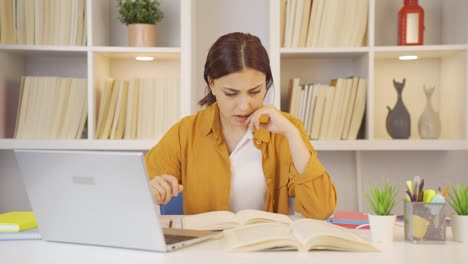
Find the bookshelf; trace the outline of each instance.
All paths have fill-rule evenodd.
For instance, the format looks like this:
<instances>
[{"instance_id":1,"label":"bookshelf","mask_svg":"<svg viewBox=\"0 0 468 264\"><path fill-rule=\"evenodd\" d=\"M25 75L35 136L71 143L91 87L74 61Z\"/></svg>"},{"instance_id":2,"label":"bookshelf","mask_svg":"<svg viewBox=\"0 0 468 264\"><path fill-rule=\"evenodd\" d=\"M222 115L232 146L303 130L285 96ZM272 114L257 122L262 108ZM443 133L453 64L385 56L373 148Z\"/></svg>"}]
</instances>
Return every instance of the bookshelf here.
<instances>
[{"instance_id":1,"label":"bookshelf","mask_svg":"<svg viewBox=\"0 0 468 264\"><path fill-rule=\"evenodd\" d=\"M14 166L1 167L13 159L11 150L19 148L118 150L146 151L160 139L136 140L96 140L94 132L97 115L98 92L102 89L100 80L107 77L118 78L174 75L180 79L179 117L195 113L199 108L196 103L206 91L202 76L204 63L209 46L221 35L233 31L249 32L260 37L269 53L275 84L275 105L284 109L288 93L288 80L297 75L307 82L327 83L333 78L357 75L368 80L364 137L357 140L313 140L312 144L319 151L321 160L333 176L340 196L359 197L355 200L341 201L343 210L362 208L360 193L363 183L376 177L398 175L396 182L403 178L426 173L436 181L438 174L453 174L455 179L463 178L464 157L468 157L468 106L467 102L468 76L468 3L464 0L419 0L426 13L425 46L397 46L397 13L403 1L385 0L368 0L368 21L365 45L360 47L284 48L280 46L280 0L196 0L161 0L161 6L166 16L157 27L157 48L127 48L127 28L115 19L116 9L114 0L85 0L87 8L87 44L83 46L29 45L0 44L0 168L0 175L17 175ZM87 138L75 140L14 140L14 133L21 75L76 77L87 79L88 103ZM407 78L403 99L412 116L412 133L409 140L391 140L385 130L386 106L394 107L396 94L391 82L392 78L398 79ZM417 120L425 105L422 83L437 85L432 104L440 112L443 126L441 138L434 140L420 140L417 131ZM420 59L410 62L398 61L395 57L409 53L418 55ZM136 54L154 56L157 60L147 63L133 61ZM409 160L399 169L394 168L378 173L384 167ZM348 186L358 186L356 191ZM458 163L462 169L454 169Z\"/></svg>"},{"instance_id":2,"label":"bookshelf","mask_svg":"<svg viewBox=\"0 0 468 264\"><path fill-rule=\"evenodd\" d=\"M277 60L280 66L276 70L276 82L280 81L281 107L285 111L288 95L288 83L291 78L300 77L302 83L328 83L334 78L356 75L368 79L366 113L364 121L364 136L356 140L314 140L313 145L320 150L424 150L464 150L467 146L467 110L466 97L468 68L467 37L468 22L466 18L466 1L449 1L419 0L425 11L425 44L421 46L397 46L397 14L402 5L399 1L378 1L370 0L369 5L369 16L366 43L362 47L314 48L284 48L279 45L274 46L272 53L278 56ZM387 112L386 106L393 108L396 101L396 92L393 86L392 79L400 81L406 77L406 86L403 92L403 100L410 113L411 119L411 137L407 140L392 140L384 128ZM440 112L442 131L440 138L435 140L421 140L418 133L418 120L426 104L423 85L435 85L436 89L432 99L435 110ZM276 6L272 7L271 31L277 31L280 26L280 1L275 1ZM399 55L418 55L416 61L399 61ZM280 35L275 32L273 42L280 43Z\"/></svg>"},{"instance_id":3,"label":"bookshelf","mask_svg":"<svg viewBox=\"0 0 468 264\"><path fill-rule=\"evenodd\" d=\"M0 149L9 149L19 147L96 149L148 149L158 140L121 140L104 142L95 139L96 108L102 88L101 80L109 77L116 78L171 76L180 79L180 117L196 112L199 108L195 102L203 95L205 87L201 78L202 68L208 47L220 34L240 29L259 35L269 51L275 82L275 104L284 110L288 96L288 80L296 76L301 77L301 82L329 83L333 78L348 76L359 76L368 80L364 137L357 140L315 140L314 145L320 150L384 150L467 149L467 113L465 100L467 83L467 29L462 0L443 1L429 0L420 1L426 14L425 46L396 46L396 24L394 20L401 4L394 1L369 1L369 15L366 45L358 47L320 48L282 48L280 42L280 1L259 1L251 9L261 11L264 25L254 26L248 23L255 17L241 22L236 16L242 3L221 3L205 0L193 6L190 0L162 1L161 6L166 15L164 20L157 27L157 48L135 48L126 46L127 31L125 26L115 19L116 6L113 0L87 1L88 42L85 46L23 45L0 45L0 50L3 85L1 101L8 107L3 109L0 121ZM50 140L17 140L13 138L19 85L21 75L75 77L86 78L88 86L88 114L87 139L58 141ZM391 140L385 129L386 106L394 107L396 94L392 84L393 77L397 80L408 78L403 98L411 116L411 136L409 140ZM433 101L436 111L440 111L443 130L440 138L436 140L420 140L417 129L417 121L424 108L425 100L422 90L422 84L437 86ZM419 60L406 62L397 60L397 56L405 54L419 55ZM152 62L138 62L133 59L136 55L148 55L157 58ZM210 7L219 11L213 16L204 16L204 9ZM222 26L212 24L224 19L236 22ZM204 32L203 28L212 28L211 32Z\"/></svg>"},{"instance_id":4,"label":"bookshelf","mask_svg":"<svg viewBox=\"0 0 468 264\"><path fill-rule=\"evenodd\" d=\"M191 1L184 0L172 1L162 1L161 6L166 16L164 20L157 25L157 47L145 48L128 47L126 26L122 24L116 19L117 9L115 0L102 0L96 1L84 0L86 4L86 14L87 36L87 43L82 46L50 45L30 45L0 44L0 81L0 103L5 106L0 111L0 149L31 148L74 149L126 149L145 150L152 146L159 139L149 140L96 140L95 129L100 95L103 91L102 82L107 78L120 79L169 77L178 80L180 100L174 103L179 109L180 116L185 116L193 112L191 106L190 76L191 30L190 22L191 14ZM21 79L23 75L40 76L50 76L74 78L83 78L87 80L88 107L88 124L82 139L72 140L31 140L15 139L14 134ZM150 62L142 62L134 60L136 56L150 56L156 59Z\"/></svg>"}]
</instances>

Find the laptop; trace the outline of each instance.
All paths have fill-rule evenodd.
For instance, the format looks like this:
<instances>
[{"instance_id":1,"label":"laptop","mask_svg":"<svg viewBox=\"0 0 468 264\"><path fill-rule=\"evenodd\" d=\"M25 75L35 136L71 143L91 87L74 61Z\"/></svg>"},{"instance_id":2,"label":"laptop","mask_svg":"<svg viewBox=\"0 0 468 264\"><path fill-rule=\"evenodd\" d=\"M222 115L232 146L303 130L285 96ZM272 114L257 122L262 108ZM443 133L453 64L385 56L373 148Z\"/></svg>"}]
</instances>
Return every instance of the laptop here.
<instances>
[{"instance_id":1,"label":"laptop","mask_svg":"<svg viewBox=\"0 0 468 264\"><path fill-rule=\"evenodd\" d=\"M39 230L43 239L49 241L96 245L165 252L174 250L218 236L220 232L189 230L170 228L162 228L159 219L159 207L155 203L151 192L144 162L144 154L140 152L81 151L37 150L15 150L15 154L28 196L38 224Z\"/></svg>"}]
</instances>

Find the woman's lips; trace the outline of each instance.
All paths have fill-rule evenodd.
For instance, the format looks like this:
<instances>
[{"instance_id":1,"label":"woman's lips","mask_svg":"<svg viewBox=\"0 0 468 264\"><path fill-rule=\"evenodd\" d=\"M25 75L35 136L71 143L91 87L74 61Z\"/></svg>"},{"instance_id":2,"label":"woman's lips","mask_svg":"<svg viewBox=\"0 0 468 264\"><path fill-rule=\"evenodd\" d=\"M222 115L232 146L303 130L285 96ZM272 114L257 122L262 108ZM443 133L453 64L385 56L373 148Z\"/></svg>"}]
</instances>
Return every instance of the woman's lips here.
<instances>
[{"instance_id":1,"label":"woman's lips","mask_svg":"<svg viewBox=\"0 0 468 264\"><path fill-rule=\"evenodd\" d=\"M234 115L235 120L239 122L245 122L249 117L249 115Z\"/></svg>"}]
</instances>

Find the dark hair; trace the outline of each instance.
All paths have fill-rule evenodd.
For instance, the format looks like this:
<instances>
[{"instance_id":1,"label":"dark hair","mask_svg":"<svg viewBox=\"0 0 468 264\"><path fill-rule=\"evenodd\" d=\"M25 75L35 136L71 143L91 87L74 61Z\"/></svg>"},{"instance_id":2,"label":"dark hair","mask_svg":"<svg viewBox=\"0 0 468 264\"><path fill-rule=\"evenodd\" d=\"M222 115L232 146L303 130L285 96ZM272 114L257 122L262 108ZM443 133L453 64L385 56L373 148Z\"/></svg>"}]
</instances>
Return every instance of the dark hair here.
<instances>
[{"instance_id":1,"label":"dark hair","mask_svg":"<svg viewBox=\"0 0 468 264\"><path fill-rule=\"evenodd\" d=\"M268 54L258 37L247 33L235 32L220 36L211 47L208 53L204 70L204 79L207 85L207 95L198 102L200 106L208 106L212 104L216 101L216 97L211 92L209 85L209 79L214 80L229 74L240 71L246 68L251 68L263 72L266 76L266 87L267 91L272 86L273 81Z\"/></svg>"}]
</instances>

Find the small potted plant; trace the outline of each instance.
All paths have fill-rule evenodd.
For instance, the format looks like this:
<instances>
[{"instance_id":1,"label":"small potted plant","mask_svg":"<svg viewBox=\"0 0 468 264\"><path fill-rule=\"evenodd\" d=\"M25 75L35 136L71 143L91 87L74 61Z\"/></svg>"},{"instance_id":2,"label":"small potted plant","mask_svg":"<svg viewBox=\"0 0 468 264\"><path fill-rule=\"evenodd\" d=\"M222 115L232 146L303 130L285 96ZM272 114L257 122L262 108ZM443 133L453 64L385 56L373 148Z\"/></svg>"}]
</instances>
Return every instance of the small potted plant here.
<instances>
[{"instance_id":1,"label":"small potted plant","mask_svg":"<svg viewBox=\"0 0 468 264\"><path fill-rule=\"evenodd\" d=\"M468 186L458 184L453 187L453 191L448 193L448 201L451 206L454 210L455 214L451 215L451 225L453 240L461 242L468 242Z\"/></svg>"},{"instance_id":2,"label":"small potted plant","mask_svg":"<svg viewBox=\"0 0 468 264\"><path fill-rule=\"evenodd\" d=\"M118 8L118 19L124 24L128 26L128 42L129 46L147 47L151 47L155 46L156 38L156 24L161 21L164 15L160 8L160 4L158 0L117 0Z\"/></svg>"},{"instance_id":3,"label":"small potted plant","mask_svg":"<svg viewBox=\"0 0 468 264\"><path fill-rule=\"evenodd\" d=\"M392 215L392 211L399 202L397 198L398 190L393 186L387 182L381 187L377 185L369 188L369 193L366 193L365 196L373 213L368 215L373 242L386 243L393 241L393 227L396 219L396 215Z\"/></svg>"}]
</instances>

